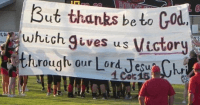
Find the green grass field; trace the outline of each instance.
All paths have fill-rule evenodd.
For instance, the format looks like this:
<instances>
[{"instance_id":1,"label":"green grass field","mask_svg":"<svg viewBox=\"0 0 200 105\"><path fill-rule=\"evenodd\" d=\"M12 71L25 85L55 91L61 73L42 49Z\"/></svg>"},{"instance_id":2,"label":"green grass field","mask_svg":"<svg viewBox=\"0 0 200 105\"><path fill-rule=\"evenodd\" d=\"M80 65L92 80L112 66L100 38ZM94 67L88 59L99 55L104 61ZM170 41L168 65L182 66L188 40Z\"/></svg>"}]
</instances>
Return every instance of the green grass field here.
<instances>
[{"instance_id":1,"label":"green grass field","mask_svg":"<svg viewBox=\"0 0 200 105\"><path fill-rule=\"evenodd\" d=\"M41 91L42 87L40 83L39 85L36 81L36 76L29 76L28 85L28 87L29 91L27 92L26 93L27 96L23 97L22 96L18 96L18 92L16 87L16 94L17 96L12 98L4 96L0 96L0 105L139 105L138 100L136 99L128 100L120 99L116 99L110 98L107 100L102 100L100 96L97 100L93 100L92 97L91 92L88 94L86 94L86 98L77 97L75 98L69 98L67 97L67 93L63 93L63 96L59 96L55 97L53 97L52 93L50 96L46 96L46 89L47 79L45 75L45 91ZM174 105L183 105L181 103L183 99L183 94L184 86L182 85L173 85L174 88L176 92ZM131 95L134 97L137 93L137 83L136 86L136 91L132 91ZM0 84L0 94L2 94L2 88ZM61 89L63 92L63 86L61 83ZM3 77L0 77L0 81L1 79ZM111 94L112 96L112 93Z\"/></svg>"}]
</instances>

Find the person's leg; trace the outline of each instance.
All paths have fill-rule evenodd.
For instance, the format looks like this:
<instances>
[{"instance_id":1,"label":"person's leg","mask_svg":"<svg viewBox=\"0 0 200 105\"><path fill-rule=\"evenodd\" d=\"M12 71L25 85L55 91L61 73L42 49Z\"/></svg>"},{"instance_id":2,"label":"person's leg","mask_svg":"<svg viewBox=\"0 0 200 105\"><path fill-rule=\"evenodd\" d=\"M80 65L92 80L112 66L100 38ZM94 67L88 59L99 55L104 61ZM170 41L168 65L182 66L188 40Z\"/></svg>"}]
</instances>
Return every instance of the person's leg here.
<instances>
[{"instance_id":1,"label":"person's leg","mask_svg":"<svg viewBox=\"0 0 200 105\"><path fill-rule=\"evenodd\" d=\"M6 87L5 82L6 84L5 80L6 82L5 78L6 80L6 75L4 74L2 74L2 83L3 95L6 95L6 88L5 85Z\"/></svg>"},{"instance_id":2,"label":"person's leg","mask_svg":"<svg viewBox=\"0 0 200 105\"><path fill-rule=\"evenodd\" d=\"M133 82L132 86L132 90L135 91L135 82Z\"/></svg>"},{"instance_id":3,"label":"person's leg","mask_svg":"<svg viewBox=\"0 0 200 105\"><path fill-rule=\"evenodd\" d=\"M130 82L124 82L124 87L125 85L127 95L126 95L125 99L132 99L131 94L130 95L131 89Z\"/></svg>"},{"instance_id":4,"label":"person's leg","mask_svg":"<svg viewBox=\"0 0 200 105\"><path fill-rule=\"evenodd\" d=\"M37 83L41 83L41 81L38 74L37 76L36 74L37 82Z\"/></svg>"},{"instance_id":5,"label":"person's leg","mask_svg":"<svg viewBox=\"0 0 200 105\"><path fill-rule=\"evenodd\" d=\"M93 99L96 99L97 95L98 88L97 81L98 80L92 80L92 93Z\"/></svg>"},{"instance_id":6,"label":"person's leg","mask_svg":"<svg viewBox=\"0 0 200 105\"><path fill-rule=\"evenodd\" d=\"M12 77L13 84L12 85L13 96L15 96L15 89L16 81L16 77Z\"/></svg>"},{"instance_id":7,"label":"person's leg","mask_svg":"<svg viewBox=\"0 0 200 105\"><path fill-rule=\"evenodd\" d=\"M53 79L52 75L47 75L47 81L48 79L47 86L47 96L49 96L51 92L51 86Z\"/></svg>"},{"instance_id":8,"label":"person's leg","mask_svg":"<svg viewBox=\"0 0 200 105\"><path fill-rule=\"evenodd\" d=\"M42 91L46 90L45 89L44 84L44 75L40 75L40 79L42 87Z\"/></svg>"},{"instance_id":9,"label":"person's leg","mask_svg":"<svg viewBox=\"0 0 200 105\"><path fill-rule=\"evenodd\" d=\"M113 98L116 98L116 90L115 81L111 81L111 85L113 90Z\"/></svg>"},{"instance_id":10,"label":"person's leg","mask_svg":"<svg viewBox=\"0 0 200 105\"><path fill-rule=\"evenodd\" d=\"M107 81L105 85L106 86L107 96L110 97L110 93L109 95L110 91L110 87L109 82L111 81Z\"/></svg>"},{"instance_id":11,"label":"person's leg","mask_svg":"<svg viewBox=\"0 0 200 105\"><path fill-rule=\"evenodd\" d=\"M80 92L81 88L80 84L81 82L81 78L75 78L75 83L77 91L74 93L77 94L79 96L80 96Z\"/></svg>"},{"instance_id":12,"label":"person's leg","mask_svg":"<svg viewBox=\"0 0 200 105\"><path fill-rule=\"evenodd\" d=\"M105 84L101 84L100 87L101 91L103 95L103 98L101 99L107 99L106 89Z\"/></svg>"},{"instance_id":13,"label":"person's leg","mask_svg":"<svg viewBox=\"0 0 200 105\"><path fill-rule=\"evenodd\" d=\"M28 76L23 76L23 81L22 92L22 96L26 95L25 94L25 89L27 84Z\"/></svg>"},{"instance_id":14,"label":"person's leg","mask_svg":"<svg viewBox=\"0 0 200 105\"><path fill-rule=\"evenodd\" d=\"M53 88L53 96L56 97L57 91L57 87L58 79L59 77L54 75L53 78L54 83Z\"/></svg>"},{"instance_id":15,"label":"person's leg","mask_svg":"<svg viewBox=\"0 0 200 105\"><path fill-rule=\"evenodd\" d=\"M122 82L121 87L121 95L124 99L125 95L126 87L124 84L126 82Z\"/></svg>"},{"instance_id":16,"label":"person's leg","mask_svg":"<svg viewBox=\"0 0 200 105\"><path fill-rule=\"evenodd\" d=\"M186 103L186 99L188 94L188 83L185 83L185 86L183 94L183 99L185 99L181 102L185 104Z\"/></svg>"},{"instance_id":17,"label":"person's leg","mask_svg":"<svg viewBox=\"0 0 200 105\"><path fill-rule=\"evenodd\" d=\"M88 85L89 80L84 78L83 78L81 82L81 97L84 98L85 96L85 90L87 83Z\"/></svg>"},{"instance_id":18,"label":"person's leg","mask_svg":"<svg viewBox=\"0 0 200 105\"><path fill-rule=\"evenodd\" d=\"M11 94L12 84L13 84L12 77L9 77L9 82L8 91L8 95L10 98Z\"/></svg>"},{"instance_id":19,"label":"person's leg","mask_svg":"<svg viewBox=\"0 0 200 105\"><path fill-rule=\"evenodd\" d=\"M20 96L21 94L21 82L22 76L19 76L18 74L18 85L17 83L18 87L18 92Z\"/></svg>"},{"instance_id":20,"label":"person's leg","mask_svg":"<svg viewBox=\"0 0 200 105\"><path fill-rule=\"evenodd\" d=\"M29 91L28 87L27 86L28 80L28 76L25 78L27 78L26 81L25 91Z\"/></svg>"},{"instance_id":21,"label":"person's leg","mask_svg":"<svg viewBox=\"0 0 200 105\"><path fill-rule=\"evenodd\" d=\"M64 88L65 93L67 90L67 77L66 76L62 76L63 80Z\"/></svg>"},{"instance_id":22,"label":"person's leg","mask_svg":"<svg viewBox=\"0 0 200 105\"><path fill-rule=\"evenodd\" d=\"M7 75L5 75L5 93L8 94L8 90L9 80L9 76Z\"/></svg>"},{"instance_id":23,"label":"person's leg","mask_svg":"<svg viewBox=\"0 0 200 105\"><path fill-rule=\"evenodd\" d=\"M62 95L61 90L60 84L61 82L61 76L57 76L57 85L58 95Z\"/></svg>"},{"instance_id":24,"label":"person's leg","mask_svg":"<svg viewBox=\"0 0 200 105\"><path fill-rule=\"evenodd\" d=\"M73 92L74 79L76 78L72 77L69 77L69 81L68 90L68 97L73 98L74 97Z\"/></svg>"},{"instance_id":25,"label":"person's leg","mask_svg":"<svg viewBox=\"0 0 200 105\"><path fill-rule=\"evenodd\" d=\"M117 99L121 98L120 97L121 89L121 82L117 81L116 85L117 87Z\"/></svg>"}]
</instances>

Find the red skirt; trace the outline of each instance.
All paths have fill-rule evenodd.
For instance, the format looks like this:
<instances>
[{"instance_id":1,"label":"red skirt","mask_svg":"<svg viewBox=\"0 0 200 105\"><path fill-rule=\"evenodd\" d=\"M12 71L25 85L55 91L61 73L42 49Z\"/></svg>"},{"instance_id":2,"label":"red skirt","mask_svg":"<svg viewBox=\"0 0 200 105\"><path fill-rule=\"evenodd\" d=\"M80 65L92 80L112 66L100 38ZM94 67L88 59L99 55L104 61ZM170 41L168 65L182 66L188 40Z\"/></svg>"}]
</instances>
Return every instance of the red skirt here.
<instances>
[{"instance_id":1,"label":"red skirt","mask_svg":"<svg viewBox=\"0 0 200 105\"><path fill-rule=\"evenodd\" d=\"M17 73L16 72L12 72L12 77L16 77L17 75Z\"/></svg>"},{"instance_id":2,"label":"red skirt","mask_svg":"<svg viewBox=\"0 0 200 105\"><path fill-rule=\"evenodd\" d=\"M1 68L1 74L8 75L8 70L7 70L3 68Z\"/></svg>"}]
</instances>

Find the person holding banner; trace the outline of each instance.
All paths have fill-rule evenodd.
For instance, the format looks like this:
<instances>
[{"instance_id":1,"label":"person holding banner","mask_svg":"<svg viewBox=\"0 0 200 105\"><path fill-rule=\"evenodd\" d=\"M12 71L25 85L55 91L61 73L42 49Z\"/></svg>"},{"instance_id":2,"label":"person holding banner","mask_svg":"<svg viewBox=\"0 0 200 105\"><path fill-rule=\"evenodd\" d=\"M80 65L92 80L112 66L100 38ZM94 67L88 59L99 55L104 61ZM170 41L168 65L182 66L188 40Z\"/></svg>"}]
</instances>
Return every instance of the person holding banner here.
<instances>
[{"instance_id":1,"label":"person holding banner","mask_svg":"<svg viewBox=\"0 0 200 105\"><path fill-rule=\"evenodd\" d=\"M145 105L143 104L150 105L173 105L175 92L172 86L167 80L160 78L160 68L158 66L154 65L152 68L151 72L152 76L152 79L148 80L143 84L139 94L139 98L138 98L140 105ZM169 99L168 97L169 95Z\"/></svg>"},{"instance_id":2,"label":"person holding banner","mask_svg":"<svg viewBox=\"0 0 200 105\"><path fill-rule=\"evenodd\" d=\"M193 50L191 51L190 52L190 58L186 57L184 59L183 65L188 65L188 71L186 73L188 78L192 78L190 77L194 76L193 67L192 69L193 65L197 62L197 56L194 50ZM188 88L188 83L185 83L185 87L183 95L184 99L182 102L182 103L186 103L187 92Z\"/></svg>"},{"instance_id":3,"label":"person holding banner","mask_svg":"<svg viewBox=\"0 0 200 105\"><path fill-rule=\"evenodd\" d=\"M19 63L19 57L17 53L15 52L11 55L11 59L8 60L7 69L8 67L9 73L9 86L7 87L9 87L8 91L9 89L8 93L8 97L14 97L15 95L15 87L16 81L17 71L17 67ZM13 95L11 95L11 94L11 89L13 93Z\"/></svg>"},{"instance_id":4,"label":"person holding banner","mask_svg":"<svg viewBox=\"0 0 200 105\"><path fill-rule=\"evenodd\" d=\"M7 66L8 58L5 54L5 44L2 44L1 47L1 63L2 61L1 65L1 69L2 81L3 95L7 95L8 93L8 89L9 79Z\"/></svg>"},{"instance_id":5,"label":"person holding banner","mask_svg":"<svg viewBox=\"0 0 200 105\"><path fill-rule=\"evenodd\" d=\"M189 93L188 98L188 105L199 105L200 101L200 90L199 92L200 86L200 63L198 62L196 63L195 63L193 67L195 74L195 76L191 77L190 82L189 80L189 84L188 93Z\"/></svg>"}]
</instances>

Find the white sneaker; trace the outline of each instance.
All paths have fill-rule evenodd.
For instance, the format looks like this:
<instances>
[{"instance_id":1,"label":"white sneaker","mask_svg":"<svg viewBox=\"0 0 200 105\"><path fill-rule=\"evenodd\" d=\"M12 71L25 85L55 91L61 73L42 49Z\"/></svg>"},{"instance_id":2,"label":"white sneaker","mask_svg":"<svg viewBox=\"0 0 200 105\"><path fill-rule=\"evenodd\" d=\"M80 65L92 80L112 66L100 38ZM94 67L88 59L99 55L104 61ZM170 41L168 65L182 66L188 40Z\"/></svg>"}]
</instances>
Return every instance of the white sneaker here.
<instances>
[{"instance_id":1,"label":"white sneaker","mask_svg":"<svg viewBox=\"0 0 200 105\"><path fill-rule=\"evenodd\" d=\"M7 96L9 94L4 93L6 94L2 94L3 96Z\"/></svg>"},{"instance_id":2,"label":"white sneaker","mask_svg":"<svg viewBox=\"0 0 200 105\"><path fill-rule=\"evenodd\" d=\"M29 91L29 90L26 85L25 90L25 91Z\"/></svg>"},{"instance_id":3,"label":"white sneaker","mask_svg":"<svg viewBox=\"0 0 200 105\"><path fill-rule=\"evenodd\" d=\"M186 104L186 101L184 100L181 102L184 104Z\"/></svg>"},{"instance_id":4,"label":"white sneaker","mask_svg":"<svg viewBox=\"0 0 200 105\"><path fill-rule=\"evenodd\" d=\"M19 91L22 92L22 88L23 87L19 86Z\"/></svg>"},{"instance_id":5,"label":"white sneaker","mask_svg":"<svg viewBox=\"0 0 200 105\"><path fill-rule=\"evenodd\" d=\"M26 94L25 93L21 93L21 96L26 96Z\"/></svg>"},{"instance_id":6,"label":"white sneaker","mask_svg":"<svg viewBox=\"0 0 200 105\"><path fill-rule=\"evenodd\" d=\"M13 97L13 95L8 95L8 97Z\"/></svg>"},{"instance_id":7,"label":"white sneaker","mask_svg":"<svg viewBox=\"0 0 200 105\"><path fill-rule=\"evenodd\" d=\"M96 97L93 97L94 100L96 100Z\"/></svg>"},{"instance_id":8,"label":"white sneaker","mask_svg":"<svg viewBox=\"0 0 200 105\"><path fill-rule=\"evenodd\" d=\"M125 98L127 100L131 100L132 98L132 96L129 97L127 94Z\"/></svg>"},{"instance_id":9,"label":"white sneaker","mask_svg":"<svg viewBox=\"0 0 200 105\"><path fill-rule=\"evenodd\" d=\"M36 81L38 82L36 83L41 84L41 81L39 80Z\"/></svg>"},{"instance_id":10,"label":"white sneaker","mask_svg":"<svg viewBox=\"0 0 200 105\"><path fill-rule=\"evenodd\" d=\"M50 96L50 95L49 91L46 96Z\"/></svg>"}]
</instances>

